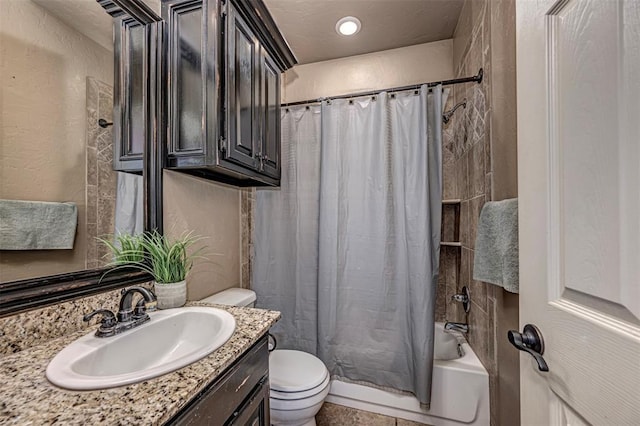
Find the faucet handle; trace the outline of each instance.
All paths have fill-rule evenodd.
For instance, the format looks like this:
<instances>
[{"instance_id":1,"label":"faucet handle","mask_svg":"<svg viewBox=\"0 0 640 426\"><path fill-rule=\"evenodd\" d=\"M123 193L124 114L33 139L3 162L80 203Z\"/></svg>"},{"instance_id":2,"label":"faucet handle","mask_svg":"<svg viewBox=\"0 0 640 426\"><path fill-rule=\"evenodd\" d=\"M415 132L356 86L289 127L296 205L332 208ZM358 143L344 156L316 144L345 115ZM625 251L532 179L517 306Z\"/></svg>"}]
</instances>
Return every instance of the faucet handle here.
<instances>
[{"instance_id":1,"label":"faucet handle","mask_svg":"<svg viewBox=\"0 0 640 426\"><path fill-rule=\"evenodd\" d=\"M94 316L99 314L102 315L101 328L107 328L114 327L117 322L114 313L109 310L105 309L99 309L83 316L83 322L89 322Z\"/></svg>"},{"instance_id":2,"label":"faucet handle","mask_svg":"<svg viewBox=\"0 0 640 426\"><path fill-rule=\"evenodd\" d=\"M134 286L121 290L121 297L119 305L119 309L117 315L118 322L123 323L131 321L134 316L137 315L144 317L146 311L155 311L157 304L157 299L154 293L150 290L146 288L138 286ZM139 302L137 302L135 307L132 309L133 296L136 292L143 296L144 304L144 312L141 313L142 307L138 307Z\"/></svg>"},{"instance_id":3,"label":"faucet handle","mask_svg":"<svg viewBox=\"0 0 640 426\"><path fill-rule=\"evenodd\" d=\"M455 294L451 296L451 298L452 300L457 302L464 303L468 302L468 296L464 294Z\"/></svg>"},{"instance_id":4,"label":"faucet handle","mask_svg":"<svg viewBox=\"0 0 640 426\"><path fill-rule=\"evenodd\" d=\"M470 295L467 287L463 286L461 290L461 293L455 294L451 296L452 301L458 302L463 304L463 308L466 314L467 313L468 313L470 309Z\"/></svg>"},{"instance_id":5,"label":"faucet handle","mask_svg":"<svg viewBox=\"0 0 640 426\"><path fill-rule=\"evenodd\" d=\"M133 318L140 318L145 316L148 312L152 312L157 310L157 301L150 302L146 302L144 299L140 299L136 304L134 308L133 314Z\"/></svg>"}]
</instances>

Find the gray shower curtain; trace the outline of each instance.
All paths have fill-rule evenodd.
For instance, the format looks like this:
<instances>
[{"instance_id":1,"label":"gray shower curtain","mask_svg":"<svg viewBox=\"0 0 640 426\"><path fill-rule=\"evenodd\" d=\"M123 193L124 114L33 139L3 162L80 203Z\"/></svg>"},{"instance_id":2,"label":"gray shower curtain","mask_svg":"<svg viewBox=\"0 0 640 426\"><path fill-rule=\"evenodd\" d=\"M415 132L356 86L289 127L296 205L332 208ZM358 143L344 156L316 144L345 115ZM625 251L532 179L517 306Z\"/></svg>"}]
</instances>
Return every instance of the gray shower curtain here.
<instances>
[{"instance_id":1,"label":"gray shower curtain","mask_svg":"<svg viewBox=\"0 0 640 426\"><path fill-rule=\"evenodd\" d=\"M282 112L284 168L281 190L258 190L256 212L254 273L253 282L260 306L283 311L283 319L272 329L283 347L298 349L317 354L331 371L332 376L413 393L424 404L429 404L433 358L434 310L440 235L441 193L441 131L442 89L438 87L431 91L424 85L420 90L333 101L307 107L293 107Z\"/></svg>"}]
</instances>

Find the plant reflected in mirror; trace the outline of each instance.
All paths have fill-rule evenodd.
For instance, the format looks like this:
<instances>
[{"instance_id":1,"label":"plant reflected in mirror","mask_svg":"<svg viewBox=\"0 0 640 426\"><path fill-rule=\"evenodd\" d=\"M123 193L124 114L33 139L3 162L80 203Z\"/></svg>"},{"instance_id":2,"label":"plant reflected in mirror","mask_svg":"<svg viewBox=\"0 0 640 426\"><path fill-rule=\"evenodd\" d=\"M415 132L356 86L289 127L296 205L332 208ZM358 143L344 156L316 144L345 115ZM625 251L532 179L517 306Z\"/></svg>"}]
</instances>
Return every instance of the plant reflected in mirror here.
<instances>
[{"instance_id":1,"label":"plant reflected in mirror","mask_svg":"<svg viewBox=\"0 0 640 426\"><path fill-rule=\"evenodd\" d=\"M116 235L113 242L109 240L101 238L96 239L103 244L109 249L109 253L105 254L104 257L109 257L110 261L109 265L121 265L131 263L139 263L144 261L144 247L142 242L143 238L143 234L133 235L122 233Z\"/></svg>"},{"instance_id":2,"label":"plant reflected in mirror","mask_svg":"<svg viewBox=\"0 0 640 426\"><path fill-rule=\"evenodd\" d=\"M207 246L194 247L206 237L194 235L193 231L184 233L175 239L159 234L156 230L133 236L125 234L117 235L115 244L105 239L99 240L110 249L113 259L111 266L135 268L150 273L158 284L166 284L184 281L192 268L195 260L207 258L201 254Z\"/></svg>"}]
</instances>

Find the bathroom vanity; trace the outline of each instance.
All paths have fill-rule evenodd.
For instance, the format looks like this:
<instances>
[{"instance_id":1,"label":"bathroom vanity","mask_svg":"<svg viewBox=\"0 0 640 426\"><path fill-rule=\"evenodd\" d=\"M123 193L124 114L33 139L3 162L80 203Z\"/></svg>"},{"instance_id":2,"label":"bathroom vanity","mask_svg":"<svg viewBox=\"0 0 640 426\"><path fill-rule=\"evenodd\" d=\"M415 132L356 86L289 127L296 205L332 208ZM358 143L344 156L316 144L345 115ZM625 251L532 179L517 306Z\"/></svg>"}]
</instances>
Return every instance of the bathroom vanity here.
<instances>
[{"instance_id":1,"label":"bathroom vanity","mask_svg":"<svg viewBox=\"0 0 640 426\"><path fill-rule=\"evenodd\" d=\"M181 369L159 377L131 385L93 391L71 391L54 386L45 378L45 370L51 359L63 348L87 332L86 330L48 341L15 354L0 358L0 374L4 380L4 386L0 388L0 424L49 424L56 423L68 425L102 424L187 425L269 425L269 400L267 331L280 317L280 312L249 308L214 306L232 313L236 321L236 331L226 343L208 356ZM213 306L208 304L195 302L190 306Z\"/></svg>"},{"instance_id":2,"label":"bathroom vanity","mask_svg":"<svg viewBox=\"0 0 640 426\"><path fill-rule=\"evenodd\" d=\"M268 353L266 336L263 336L253 347L240 357L232 367L220 377L212 382L166 424L175 425L209 425L214 426L232 424L236 425L269 426L269 410Z\"/></svg>"}]
</instances>

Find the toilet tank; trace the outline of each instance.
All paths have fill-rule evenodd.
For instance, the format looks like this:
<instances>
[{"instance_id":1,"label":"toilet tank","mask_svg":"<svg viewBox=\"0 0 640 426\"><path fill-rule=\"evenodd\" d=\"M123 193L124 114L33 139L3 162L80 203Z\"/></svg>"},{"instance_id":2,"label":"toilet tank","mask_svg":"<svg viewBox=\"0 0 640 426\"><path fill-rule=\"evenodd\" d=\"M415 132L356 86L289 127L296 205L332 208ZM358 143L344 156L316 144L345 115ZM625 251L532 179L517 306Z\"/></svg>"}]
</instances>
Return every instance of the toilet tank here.
<instances>
[{"instance_id":1,"label":"toilet tank","mask_svg":"<svg viewBox=\"0 0 640 426\"><path fill-rule=\"evenodd\" d=\"M255 307L256 294L253 290L238 288L231 288L205 298L200 301L204 302L225 305L244 307Z\"/></svg>"}]
</instances>

